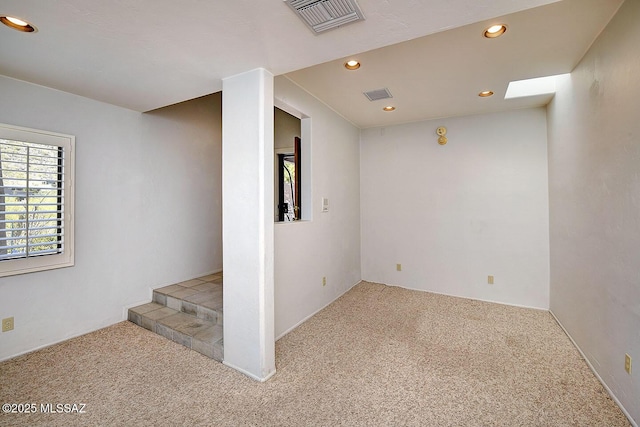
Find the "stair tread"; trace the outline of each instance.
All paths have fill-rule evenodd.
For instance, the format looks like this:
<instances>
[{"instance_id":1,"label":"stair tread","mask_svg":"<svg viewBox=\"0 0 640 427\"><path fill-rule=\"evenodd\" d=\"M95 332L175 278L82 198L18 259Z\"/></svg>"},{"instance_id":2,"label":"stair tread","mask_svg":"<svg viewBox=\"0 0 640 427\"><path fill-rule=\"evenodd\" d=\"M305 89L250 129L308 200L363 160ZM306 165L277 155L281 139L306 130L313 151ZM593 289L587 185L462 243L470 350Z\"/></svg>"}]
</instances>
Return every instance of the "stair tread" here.
<instances>
[{"instance_id":1,"label":"stair tread","mask_svg":"<svg viewBox=\"0 0 640 427\"><path fill-rule=\"evenodd\" d=\"M196 333L193 338L197 339L204 342L208 342L215 343L223 339L223 329L222 325L214 325L210 327L202 330Z\"/></svg>"},{"instance_id":2,"label":"stair tread","mask_svg":"<svg viewBox=\"0 0 640 427\"><path fill-rule=\"evenodd\" d=\"M152 303L149 303L134 307L130 308L129 310L135 313L142 314L155 310L166 307L162 305L154 302L150 302Z\"/></svg>"},{"instance_id":3,"label":"stair tread","mask_svg":"<svg viewBox=\"0 0 640 427\"><path fill-rule=\"evenodd\" d=\"M162 324L170 328L192 337L203 330L215 326L214 322L198 318L192 315L180 312L176 312L176 313L158 320L158 323Z\"/></svg>"},{"instance_id":4,"label":"stair tread","mask_svg":"<svg viewBox=\"0 0 640 427\"><path fill-rule=\"evenodd\" d=\"M186 296L203 292L215 292L217 291L222 292L223 287L221 283L205 282L199 282L190 286L186 286L179 284L170 285L165 287L154 289L155 292L180 298ZM182 283L188 283L187 281Z\"/></svg>"},{"instance_id":5,"label":"stair tread","mask_svg":"<svg viewBox=\"0 0 640 427\"><path fill-rule=\"evenodd\" d=\"M223 355L223 335L222 316L223 304L222 273L218 273L208 276L183 282L153 290L153 301L129 309L128 319L134 323L216 360L222 361Z\"/></svg>"},{"instance_id":6,"label":"stair tread","mask_svg":"<svg viewBox=\"0 0 640 427\"><path fill-rule=\"evenodd\" d=\"M223 298L222 293L210 292L206 291L184 297L183 300L189 302L209 308L214 309L222 308L223 304Z\"/></svg>"},{"instance_id":7,"label":"stair tread","mask_svg":"<svg viewBox=\"0 0 640 427\"><path fill-rule=\"evenodd\" d=\"M163 307L158 309L146 312L146 313L140 315L156 321L162 319L162 318L170 316L180 312L177 311L168 307Z\"/></svg>"}]
</instances>

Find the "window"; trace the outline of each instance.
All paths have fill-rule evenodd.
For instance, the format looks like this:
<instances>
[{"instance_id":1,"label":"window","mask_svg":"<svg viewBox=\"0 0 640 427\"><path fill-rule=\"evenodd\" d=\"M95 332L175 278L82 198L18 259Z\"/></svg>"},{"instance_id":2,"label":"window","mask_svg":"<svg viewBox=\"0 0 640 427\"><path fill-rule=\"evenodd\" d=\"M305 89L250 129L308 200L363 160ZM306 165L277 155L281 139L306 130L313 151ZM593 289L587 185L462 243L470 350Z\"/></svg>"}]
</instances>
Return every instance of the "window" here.
<instances>
[{"instance_id":1,"label":"window","mask_svg":"<svg viewBox=\"0 0 640 427\"><path fill-rule=\"evenodd\" d=\"M0 124L0 277L69 266L73 265L73 201L74 148L75 138L71 136Z\"/></svg>"},{"instance_id":2,"label":"window","mask_svg":"<svg viewBox=\"0 0 640 427\"><path fill-rule=\"evenodd\" d=\"M274 98L274 108L274 213L276 222L287 222L308 221L312 220L311 181L311 118Z\"/></svg>"},{"instance_id":3,"label":"window","mask_svg":"<svg viewBox=\"0 0 640 427\"><path fill-rule=\"evenodd\" d=\"M301 219L301 182L300 177L301 173L300 162L300 149L301 141L299 137L294 137L294 153L278 153L278 192L278 221L292 221Z\"/></svg>"}]
</instances>

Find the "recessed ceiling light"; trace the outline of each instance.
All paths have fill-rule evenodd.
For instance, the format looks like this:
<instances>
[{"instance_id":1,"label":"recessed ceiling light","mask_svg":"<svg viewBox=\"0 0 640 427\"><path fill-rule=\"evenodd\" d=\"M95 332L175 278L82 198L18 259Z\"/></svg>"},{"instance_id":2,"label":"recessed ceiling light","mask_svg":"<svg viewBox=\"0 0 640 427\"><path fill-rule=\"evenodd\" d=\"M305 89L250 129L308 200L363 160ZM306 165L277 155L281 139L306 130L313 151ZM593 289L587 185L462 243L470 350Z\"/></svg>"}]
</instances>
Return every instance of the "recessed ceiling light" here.
<instances>
[{"instance_id":1,"label":"recessed ceiling light","mask_svg":"<svg viewBox=\"0 0 640 427\"><path fill-rule=\"evenodd\" d=\"M483 97L489 97L493 95L495 93L492 91L483 91L479 93L478 96Z\"/></svg>"},{"instance_id":2,"label":"recessed ceiling light","mask_svg":"<svg viewBox=\"0 0 640 427\"><path fill-rule=\"evenodd\" d=\"M383 109L383 110L388 112L393 111L396 109L394 106L385 106Z\"/></svg>"},{"instance_id":3,"label":"recessed ceiling light","mask_svg":"<svg viewBox=\"0 0 640 427\"><path fill-rule=\"evenodd\" d=\"M7 26L16 30L24 32L33 32L37 31L35 27L28 23L28 22L18 18L10 16L0 16L0 21Z\"/></svg>"},{"instance_id":4,"label":"recessed ceiling light","mask_svg":"<svg viewBox=\"0 0 640 427\"><path fill-rule=\"evenodd\" d=\"M506 25L502 24L497 24L499 25L494 25L488 28L484 31L484 37L489 38L495 38L500 36L504 34L507 30L507 29Z\"/></svg>"},{"instance_id":5,"label":"recessed ceiling light","mask_svg":"<svg viewBox=\"0 0 640 427\"><path fill-rule=\"evenodd\" d=\"M359 68L360 68L361 64L356 60L349 60L351 61L347 61L344 65L345 68L349 70L355 70Z\"/></svg>"}]
</instances>

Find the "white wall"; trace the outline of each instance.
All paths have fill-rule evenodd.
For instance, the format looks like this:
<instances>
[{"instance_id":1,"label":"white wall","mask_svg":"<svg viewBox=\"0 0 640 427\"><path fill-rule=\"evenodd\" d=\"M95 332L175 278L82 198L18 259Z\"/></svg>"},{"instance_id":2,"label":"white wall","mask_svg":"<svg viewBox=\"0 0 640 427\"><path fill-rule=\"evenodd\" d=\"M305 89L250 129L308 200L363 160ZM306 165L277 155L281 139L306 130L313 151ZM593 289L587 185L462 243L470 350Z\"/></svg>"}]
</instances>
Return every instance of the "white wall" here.
<instances>
[{"instance_id":1,"label":"white wall","mask_svg":"<svg viewBox=\"0 0 640 427\"><path fill-rule=\"evenodd\" d=\"M291 149L290 153L293 153L294 143L294 137L300 137L301 127L300 118L295 117L288 113L278 108L274 108L274 149Z\"/></svg>"},{"instance_id":2,"label":"white wall","mask_svg":"<svg viewBox=\"0 0 640 427\"><path fill-rule=\"evenodd\" d=\"M312 220L275 224L275 314L276 336L280 336L323 307L330 303L360 281L359 129L352 125L309 94L284 77L275 77L275 98L310 117L311 141L305 141L305 131L303 122L303 151L307 142L311 144L311 193ZM330 212L321 213L321 197L329 198ZM327 278L326 286L322 286L322 276Z\"/></svg>"},{"instance_id":3,"label":"white wall","mask_svg":"<svg viewBox=\"0 0 640 427\"><path fill-rule=\"evenodd\" d=\"M159 109L142 115L143 133L140 142L144 157L144 164L140 173L143 184L141 214L140 220L145 226L140 237L147 240L151 234L156 245L143 242L144 251L139 255L145 257L144 265L153 265L155 271L151 281L158 284L173 283L205 273L222 270L222 164L221 147L222 93L218 93Z\"/></svg>"},{"instance_id":4,"label":"white wall","mask_svg":"<svg viewBox=\"0 0 640 427\"><path fill-rule=\"evenodd\" d=\"M452 118L363 130L361 140L362 274L365 280L464 297L548 309L549 275L547 158L545 110L540 108L473 116ZM447 126L448 145L439 146L435 132L438 126ZM487 284L487 275L495 276L495 285ZM402 264L402 272L395 271L398 263Z\"/></svg>"},{"instance_id":5,"label":"white wall","mask_svg":"<svg viewBox=\"0 0 640 427\"><path fill-rule=\"evenodd\" d=\"M274 296L274 225L272 213L273 202L274 114L274 89L273 76L269 71L260 68L223 79L223 123L222 128L223 192L224 302L224 363L262 382L275 373Z\"/></svg>"},{"instance_id":6,"label":"white wall","mask_svg":"<svg viewBox=\"0 0 640 427\"><path fill-rule=\"evenodd\" d=\"M0 334L0 360L7 358L118 322L124 318L123 306L150 300L150 289L217 270L222 267L220 216L220 97L207 97L144 115L70 94L0 76L0 121L9 124L76 135L75 248L75 267L10 277L0 279L0 317L15 317L15 331Z\"/></svg>"},{"instance_id":7,"label":"white wall","mask_svg":"<svg viewBox=\"0 0 640 427\"><path fill-rule=\"evenodd\" d=\"M619 11L568 79L559 84L557 94L548 109L549 139L551 277L551 309L575 341L600 376L636 422L640 422L640 122L640 53L640 0L627 0ZM624 353L630 354L636 365L631 376L624 371Z\"/></svg>"}]
</instances>

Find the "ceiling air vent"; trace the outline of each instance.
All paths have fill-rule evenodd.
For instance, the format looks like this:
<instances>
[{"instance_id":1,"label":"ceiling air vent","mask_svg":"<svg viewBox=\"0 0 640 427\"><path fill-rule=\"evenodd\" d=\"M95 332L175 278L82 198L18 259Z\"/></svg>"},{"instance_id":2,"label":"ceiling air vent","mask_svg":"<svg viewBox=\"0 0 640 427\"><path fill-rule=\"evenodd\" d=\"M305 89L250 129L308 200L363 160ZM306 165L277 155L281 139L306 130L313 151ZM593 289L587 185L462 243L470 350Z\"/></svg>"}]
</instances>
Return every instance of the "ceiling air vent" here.
<instances>
[{"instance_id":1,"label":"ceiling air vent","mask_svg":"<svg viewBox=\"0 0 640 427\"><path fill-rule=\"evenodd\" d=\"M376 101L378 100L391 98L393 97L387 88L382 88L384 89L379 89L366 92L364 92L364 95L371 101Z\"/></svg>"},{"instance_id":2,"label":"ceiling air vent","mask_svg":"<svg viewBox=\"0 0 640 427\"><path fill-rule=\"evenodd\" d=\"M364 20L364 16L355 0L285 0L286 2L316 34L318 33L341 26L355 21Z\"/></svg>"}]
</instances>

